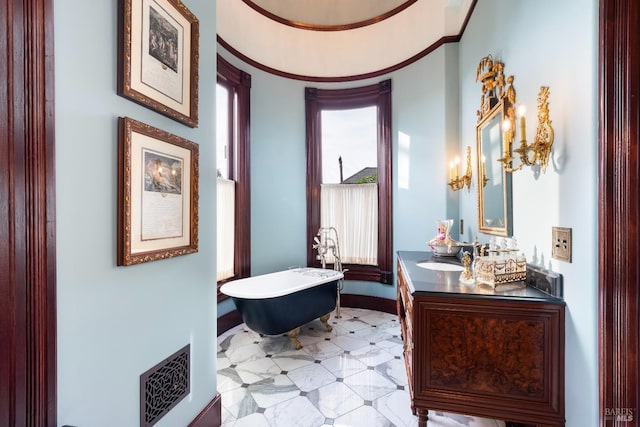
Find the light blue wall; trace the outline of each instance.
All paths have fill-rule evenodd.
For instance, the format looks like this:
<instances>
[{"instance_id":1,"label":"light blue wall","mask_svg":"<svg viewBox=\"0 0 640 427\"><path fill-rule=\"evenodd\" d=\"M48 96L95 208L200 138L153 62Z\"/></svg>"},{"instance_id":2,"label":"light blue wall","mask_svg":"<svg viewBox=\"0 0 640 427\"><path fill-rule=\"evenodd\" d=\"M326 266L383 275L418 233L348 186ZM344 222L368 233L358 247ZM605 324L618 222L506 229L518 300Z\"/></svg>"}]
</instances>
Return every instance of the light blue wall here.
<instances>
[{"instance_id":1,"label":"light blue wall","mask_svg":"<svg viewBox=\"0 0 640 427\"><path fill-rule=\"evenodd\" d=\"M530 167L513 174L514 234L528 259L564 275L566 309L566 418L568 427L596 426L598 422L597 307L597 122L597 1L573 0L560 2L551 0L529 1L487 0L478 3L460 43L460 82L461 104L460 117L461 145L474 140L476 117L475 113L480 105L480 85L475 82L475 72L480 59L488 53L505 63L505 74L515 76L514 84L518 102L527 104L528 140L532 139L536 125L536 98L541 85L550 86L549 109L555 132L554 151L546 172L536 178ZM551 260L551 226L571 227L573 231L573 262L569 263ZM462 193L460 214L475 230L476 200L474 192L469 195Z\"/></svg>"},{"instance_id":2,"label":"light blue wall","mask_svg":"<svg viewBox=\"0 0 640 427\"><path fill-rule=\"evenodd\" d=\"M292 266L306 265L306 173L304 83L281 78L251 69L247 71L252 75L251 102L251 172L252 240L251 245L252 275L261 274L286 269Z\"/></svg>"},{"instance_id":3,"label":"light blue wall","mask_svg":"<svg viewBox=\"0 0 640 427\"><path fill-rule=\"evenodd\" d=\"M116 95L117 59L117 2L110 0L75 1L56 0L54 4L55 36L57 255L57 302L58 322L57 341L58 425L102 427L139 425L140 375L185 345L191 343L191 393L156 425L160 427L186 425L209 403L216 393L215 183L214 116L215 44L207 41L215 40L215 2L184 0L185 5L200 19L199 94L200 127L192 129ZM199 253L130 267L116 267L117 151L117 116L128 116L198 143L200 151L199 226Z\"/></svg>"}]
</instances>

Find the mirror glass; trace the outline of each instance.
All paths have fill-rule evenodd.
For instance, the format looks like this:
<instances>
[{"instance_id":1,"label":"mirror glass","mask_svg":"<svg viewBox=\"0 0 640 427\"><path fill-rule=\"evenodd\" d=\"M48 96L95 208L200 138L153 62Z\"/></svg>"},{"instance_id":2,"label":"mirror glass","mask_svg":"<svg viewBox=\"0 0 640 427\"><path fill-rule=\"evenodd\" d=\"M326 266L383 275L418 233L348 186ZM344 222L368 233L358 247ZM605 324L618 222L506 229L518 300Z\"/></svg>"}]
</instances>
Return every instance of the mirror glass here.
<instances>
[{"instance_id":1,"label":"mirror glass","mask_svg":"<svg viewBox=\"0 0 640 427\"><path fill-rule=\"evenodd\" d=\"M504 143L502 126L505 115L505 106L504 101L500 101L484 116L477 126L477 135L478 185L478 228L481 233L503 236L512 236L511 174L506 173L498 159L503 156Z\"/></svg>"}]
</instances>

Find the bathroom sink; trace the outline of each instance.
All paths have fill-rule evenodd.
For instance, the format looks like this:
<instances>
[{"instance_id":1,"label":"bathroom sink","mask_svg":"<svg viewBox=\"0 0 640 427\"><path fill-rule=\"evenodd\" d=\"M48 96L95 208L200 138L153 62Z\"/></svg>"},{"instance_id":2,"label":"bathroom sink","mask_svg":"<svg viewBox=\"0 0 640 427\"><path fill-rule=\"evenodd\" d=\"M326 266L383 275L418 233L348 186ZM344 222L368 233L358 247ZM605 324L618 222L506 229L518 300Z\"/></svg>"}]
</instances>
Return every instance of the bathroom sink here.
<instances>
[{"instance_id":1,"label":"bathroom sink","mask_svg":"<svg viewBox=\"0 0 640 427\"><path fill-rule=\"evenodd\" d=\"M463 266L448 263L436 262L422 262L417 264L417 266L423 268L432 270L443 271L463 271Z\"/></svg>"}]
</instances>

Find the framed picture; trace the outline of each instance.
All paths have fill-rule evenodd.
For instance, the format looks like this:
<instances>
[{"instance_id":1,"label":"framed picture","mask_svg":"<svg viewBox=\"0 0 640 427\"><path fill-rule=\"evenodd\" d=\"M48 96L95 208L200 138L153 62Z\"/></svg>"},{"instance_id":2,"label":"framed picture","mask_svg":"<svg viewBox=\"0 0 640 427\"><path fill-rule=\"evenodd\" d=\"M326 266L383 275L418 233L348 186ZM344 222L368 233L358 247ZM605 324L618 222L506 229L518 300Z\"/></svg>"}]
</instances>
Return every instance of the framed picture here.
<instances>
[{"instance_id":1,"label":"framed picture","mask_svg":"<svg viewBox=\"0 0 640 427\"><path fill-rule=\"evenodd\" d=\"M198 127L198 64L199 24L197 19L180 0L119 0L118 43L118 94L192 127Z\"/></svg>"},{"instance_id":2,"label":"framed picture","mask_svg":"<svg viewBox=\"0 0 640 427\"><path fill-rule=\"evenodd\" d=\"M198 170L199 150L198 145L185 139L126 117L120 117L118 124L118 184L117 265L125 266L198 252Z\"/></svg>"}]
</instances>

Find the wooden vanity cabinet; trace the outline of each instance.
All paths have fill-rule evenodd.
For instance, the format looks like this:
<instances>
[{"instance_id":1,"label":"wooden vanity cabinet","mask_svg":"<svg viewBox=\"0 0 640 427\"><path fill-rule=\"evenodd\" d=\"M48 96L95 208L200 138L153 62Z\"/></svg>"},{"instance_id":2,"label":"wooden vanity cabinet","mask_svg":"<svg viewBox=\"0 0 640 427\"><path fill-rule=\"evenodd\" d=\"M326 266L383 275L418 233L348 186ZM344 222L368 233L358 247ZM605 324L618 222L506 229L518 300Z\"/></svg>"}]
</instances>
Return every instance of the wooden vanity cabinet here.
<instances>
[{"instance_id":1,"label":"wooden vanity cabinet","mask_svg":"<svg viewBox=\"0 0 640 427\"><path fill-rule=\"evenodd\" d=\"M434 272L415 267L416 253L399 253L398 260L397 308L402 331L405 362L413 411L419 418L419 426L426 426L429 410L438 410L542 426L564 426L564 350L565 304L561 299L549 296L534 289L529 289L499 293L488 290L474 291L476 285L462 285L458 283L459 272Z\"/></svg>"}]
</instances>

